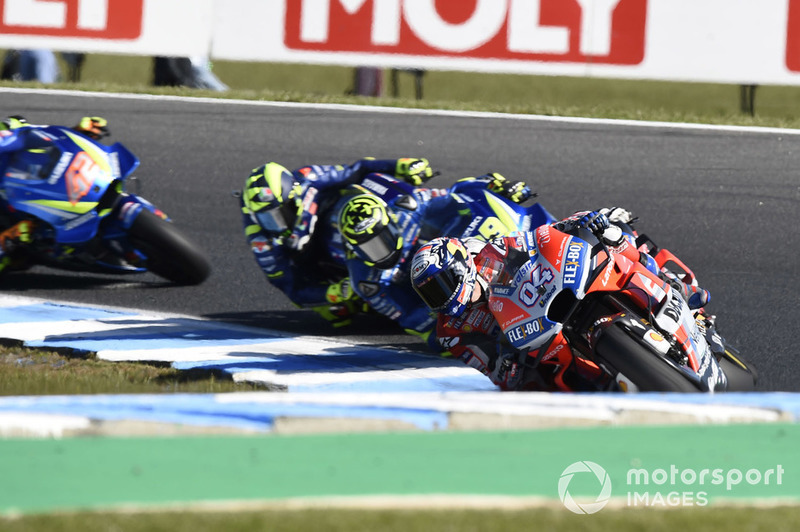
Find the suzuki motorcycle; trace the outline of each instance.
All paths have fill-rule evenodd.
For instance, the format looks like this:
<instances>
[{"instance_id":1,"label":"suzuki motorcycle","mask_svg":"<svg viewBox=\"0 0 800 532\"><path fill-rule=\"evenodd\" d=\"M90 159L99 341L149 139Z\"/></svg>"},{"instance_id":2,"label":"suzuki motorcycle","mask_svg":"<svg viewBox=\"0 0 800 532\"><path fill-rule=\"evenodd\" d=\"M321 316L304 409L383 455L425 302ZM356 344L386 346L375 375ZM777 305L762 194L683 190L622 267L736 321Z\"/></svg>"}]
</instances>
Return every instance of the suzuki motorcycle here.
<instances>
[{"instance_id":1,"label":"suzuki motorcycle","mask_svg":"<svg viewBox=\"0 0 800 532\"><path fill-rule=\"evenodd\" d=\"M60 269L100 273L126 274L149 271L178 284L199 284L209 276L210 266L202 252L175 227L164 213L146 200L125 190L126 180L139 165L139 160L119 142L108 147L66 127L48 126L37 130L36 134L41 141L37 147L7 154L0 201L7 213L4 225L10 225L25 219L33 220L36 228L33 241L12 251L11 269L24 269L37 264Z\"/></svg>"},{"instance_id":2,"label":"suzuki motorcycle","mask_svg":"<svg viewBox=\"0 0 800 532\"><path fill-rule=\"evenodd\" d=\"M545 374L549 382L537 382L529 389L645 391L705 392L753 390L758 374L717 332L715 319L701 310L692 310L674 287L642 265L640 252L653 256L659 269L666 266L688 284L696 283L694 273L677 257L666 249L660 249L645 235L621 239L621 228L612 225L608 230L620 232L608 242L587 229L579 229L580 237L564 233L551 226L543 226L531 232L509 238L495 246L497 261L492 267L497 271L488 291L488 306L502 331L498 348L525 353L526 378L541 379Z\"/></svg>"}]
</instances>

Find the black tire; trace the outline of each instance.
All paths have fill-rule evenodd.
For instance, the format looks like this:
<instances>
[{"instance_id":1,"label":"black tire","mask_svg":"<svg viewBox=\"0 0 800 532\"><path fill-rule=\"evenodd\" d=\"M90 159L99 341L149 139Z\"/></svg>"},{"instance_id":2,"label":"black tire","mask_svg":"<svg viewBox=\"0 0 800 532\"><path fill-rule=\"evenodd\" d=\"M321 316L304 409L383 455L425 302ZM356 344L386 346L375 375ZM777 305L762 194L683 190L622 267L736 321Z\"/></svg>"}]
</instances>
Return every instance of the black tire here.
<instances>
[{"instance_id":1,"label":"black tire","mask_svg":"<svg viewBox=\"0 0 800 532\"><path fill-rule=\"evenodd\" d=\"M758 377L757 369L748 361L744 359L737 353L733 354L729 353L722 357L719 361L720 366L727 378L728 384L726 391L731 392L747 392L755 390ZM735 361L730 358L728 357L734 357Z\"/></svg>"},{"instance_id":2,"label":"black tire","mask_svg":"<svg viewBox=\"0 0 800 532\"><path fill-rule=\"evenodd\" d=\"M658 355L638 342L619 326L611 325L603 333L595 345L595 350L598 357L606 361L635 385L641 392L672 392L695 393L700 392L699 388L685 376Z\"/></svg>"},{"instance_id":3,"label":"black tire","mask_svg":"<svg viewBox=\"0 0 800 532\"><path fill-rule=\"evenodd\" d=\"M207 278L210 272L210 266L207 260L200 250L192 243L171 223L164 220L146 209L142 209L132 224L129 234L131 243L147 257L145 267L150 271L166 279L178 284L189 285L199 284Z\"/></svg>"}]
</instances>

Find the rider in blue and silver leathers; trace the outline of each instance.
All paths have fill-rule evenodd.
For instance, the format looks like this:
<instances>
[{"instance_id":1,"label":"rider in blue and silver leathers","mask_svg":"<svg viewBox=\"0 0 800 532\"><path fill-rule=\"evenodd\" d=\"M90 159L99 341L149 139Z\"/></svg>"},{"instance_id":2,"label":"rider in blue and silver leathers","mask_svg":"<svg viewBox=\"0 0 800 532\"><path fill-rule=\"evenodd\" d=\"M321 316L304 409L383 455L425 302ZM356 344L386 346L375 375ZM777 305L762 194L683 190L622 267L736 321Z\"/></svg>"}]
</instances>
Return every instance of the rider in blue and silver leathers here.
<instances>
[{"instance_id":1,"label":"rider in blue and silver leathers","mask_svg":"<svg viewBox=\"0 0 800 532\"><path fill-rule=\"evenodd\" d=\"M441 350L433 333L436 321L409 286L410 259L417 248L430 239L443 235L461 235L473 221L470 216L460 215L458 210L468 208L448 195L472 189L489 190L501 194L519 204L531 196L531 189L521 181L509 182L501 174L493 173L475 178L464 178L448 189L412 188L387 176L373 175L350 189L350 195L340 200L339 229L349 250L347 264L349 277L341 282L343 292L358 296L375 311L398 323L406 332L420 336L435 351ZM496 235L484 235L488 238Z\"/></svg>"},{"instance_id":2,"label":"rider in blue and silver leathers","mask_svg":"<svg viewBox=\"0 0 800 532\"><path fill-rule=\"evenodd\" d=\"M257 262L271 284L279 289L297 306L313 309L337 326L349 324L351 316L360 305L352 293L341 294L342 284L338 282L346 273L343 248L337 251L330 243L340 241L333 222L336 215L335 206L344 188L361 182L365 176L373 172L387 173L415 186L434 176L428 160L420 158L402 158L385 160L363 159L349 165L310 165L291 171L276 162L271 162L254 169L246 181L241 198L241 205L245 235Z\"/></svg>"}]
</instances>

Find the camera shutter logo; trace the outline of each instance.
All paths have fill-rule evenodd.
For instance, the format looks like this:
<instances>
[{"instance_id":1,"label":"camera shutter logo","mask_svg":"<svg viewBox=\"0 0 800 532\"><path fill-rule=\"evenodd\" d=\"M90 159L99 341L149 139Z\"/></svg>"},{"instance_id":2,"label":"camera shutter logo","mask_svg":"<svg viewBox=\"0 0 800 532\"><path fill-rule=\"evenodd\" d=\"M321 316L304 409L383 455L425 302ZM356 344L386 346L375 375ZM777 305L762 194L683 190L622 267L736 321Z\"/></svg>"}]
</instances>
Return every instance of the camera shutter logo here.
<instances>
[{"instance_id":1,"label":"camera shutter logo","mask_svg":"<svg viewBox=\"0 0 800 532\"><path fill-rule=\"evenodd\" d=\"M567 509L577 514L593 514L605 507L610 497L612 487L610 478L603 467L591 461L582 461L571 464L563 471L558 484L558 493L562 502ZM602 487L594 502L582 503L576 502L568 491L569 484L576 473L593 473Z\"/></svg>"}]
</instances>

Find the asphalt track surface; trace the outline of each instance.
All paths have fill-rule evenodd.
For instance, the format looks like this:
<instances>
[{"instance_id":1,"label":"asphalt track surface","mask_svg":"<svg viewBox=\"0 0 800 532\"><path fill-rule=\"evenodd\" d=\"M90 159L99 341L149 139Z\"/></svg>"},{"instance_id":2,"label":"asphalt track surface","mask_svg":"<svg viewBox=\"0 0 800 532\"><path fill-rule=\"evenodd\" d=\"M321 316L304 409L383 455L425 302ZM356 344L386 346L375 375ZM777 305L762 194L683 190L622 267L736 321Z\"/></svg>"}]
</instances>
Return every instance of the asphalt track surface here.
<instances>
[{"instance_id":1,"label":"asphalt track surface","mask_svg":"<svg viewBox=\"0 0 800 532\"><path fill-rule=\"evenodd\" d=\"M497 170L512 179L525 179L539 195L539 200L557 217L581 210L620 205L639 215L638 229L686 260L713 298L708 310L717 315L720 332L759 368L761 390L800 391L797 342L800 313L798 254L800 247L800 135L778 130L705 129L597 121L570 121L418 111L390 112L366 108L228 103L199 100L94 97L52 92L23 93L0 91L0 114L24 114L32 123L73 124L84 114L108 117L114 140L122 142L141 159L138 193L160 207L209 256L214 273L203 285L177 288L150 274L126 277L68 273L39 267L0 279L0 290L7 294L179 313L280 330L419 349L423 345L388 322L367 318L344 330L334 329L312 312L298 309L267 283L245 243L237 201L230 192L241 187L251 169L272 159L292 168L311 163L350 163L366 155L380 158L427 157L442 174L428 184L444 188L459 178Z\"/></svg>"}]
</instances>

